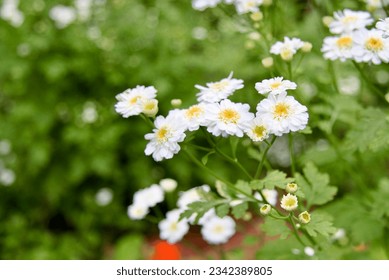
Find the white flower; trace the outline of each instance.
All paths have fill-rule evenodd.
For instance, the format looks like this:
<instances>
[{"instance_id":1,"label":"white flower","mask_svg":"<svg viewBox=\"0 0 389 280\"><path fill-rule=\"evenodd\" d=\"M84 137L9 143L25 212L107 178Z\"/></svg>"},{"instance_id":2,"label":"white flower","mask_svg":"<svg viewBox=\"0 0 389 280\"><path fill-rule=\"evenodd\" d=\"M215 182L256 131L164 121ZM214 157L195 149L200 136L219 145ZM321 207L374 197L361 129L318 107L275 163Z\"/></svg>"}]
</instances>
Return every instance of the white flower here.
<instances>
[{"instance_id":1,"label":"white flower","mask_svg":"<svg viewBox=\"0 0 389 280\"><path fill-rule=\"evenodd\" d=\"M292 211L296 209L298 206L298 201L297 196L296 196L292 194L288 193L287 195L283 195L282 199L281 200L281 208L282 208L288 211Z\"/></svg>"},{"instance_id":2,"label":"white flower","mask_svg":"<svg viewBox=\"0 0 389 280\"><path fill-rule=\"evenodd\" d=\"M249 124L250 125L245 131L248 136L252 141L257 142L262 141L268 138L269 134L269 130L266 123L259 117L255 117Z\"/></svg>"},{"instance_id":3,"label":"white flower","mask_svg":"<svg viewBox=\"0 0 389 280\"><path fill-rule=\"evenodd\" d=\"M198 225L203 225L207 223L208 223L208 221L214 217L217 217L216 212L214 208L212 208L206 212L205 213L199 220L198 223Z\"/></svg>"},{"instance_id":4,"label":"white flower","mask_svg":"<svg viewBox=\"0 0 389 280\"><path fill-rule=\"evenodd\" d=\"M235 226L236 226L235 222L232 218L227 216L222 218L215 216L208 220L203 226L201 230L202 235L205 241L206 241L210 244L222 244L227 242L235 233Z\"/></svg>"},{"instance_id":5,"label":"white flower","mask_svg":"<svg viewBox=\"0 0 389 280\"><path fill-rule=\"evenodd\" d=\"M277 202L278 194L278 193L274 188L273 190L267 189L263 189L262 192L266 200L270 205L275 206ZM263 199L260 193L255 191L254 196L257 200L263 201Z\"/></svg>"},{"instance_id":6,"label":"white flower","mask_svg":"<svg viewBox=\"0 0 389 280\"><path fill-rule=\"evenodd\" d=\"M261 117L267 124L269 128L271 134L278 136L286 133L298 131L304 129L307 125L309 116L307 112L307 108L295 100L293 96L288 96L285 94L281 94L277 95L269 95L269 97L261 101L257 106L257 116Z\"/></svg>"},{"instance_id":7,"label":"white flower","mask_svg":"<svg viewBox=\"0 0 389 280\"><path fill-rule=\"evenodd\" d=\"M128 206L127 213L128 217L133 220L140 220L144 218L149 212L149 208L145 205L141 204L131 204L133 205Z\"/></svg>"},{"instance_id":8,"label":"white flower","mask_svg":"<svg viewBox=\"0 0 389 280\"><path fill-rule=\"evenodd\" d=\"M345 34L347 35L325 37L324 43L321 49L326 59L335 60L339 59L341 61L345 61L346 59L350 59L354 57L362 55L362 51L356 47L352 34Z\"/></svg>"},{"instance_id":9,"label":"white flower","mask_svg":"<svg viewBox=\"0 0 389 280\"><path fill-rule=\"evenodd\" d=\"M185 120L187 129L190 131L194 131L199 129L200 126L205 124L205 115L206 117L205 105L202 103L198 104L193 105L187 109L184 110L183 115L183 119Z\"/></svg>"},{"instance_id":10,"label":"white flower","mask_svg":"<svg viewBox=\"0 0 389 280\"><path fill-rule=\"evenodd\" d=\"M192 188L184 192L181 192L177 201L177 206L181 209L187 209L187 206L193 202L202 200L202 198L200 194L200 192L209 192L211 188L207 185L203 185L198 187Z\"/></svg>"},{"instance_id":11,"label":"white flower","mask_svg":"<svg viewBox=\"0 0 389 280\"><path fill-rule=\"evenodd\" d=\"M308 224L310 222L311 218L310 214L308 213L310 212L305 211L301 213L300 213L298 217L299 221L303 224Z\"/></svg>"},{"instance_id":12,"label":"white flower","mask_svg":"<svg viewBox=\"0 0 389 280\"><path fill-rule=\"evenodd\" d=\"M0 184L5 186L9 186L13 184L16 178L14 171L10 169L0 167Z\"/></svg>"},{"instance_id":13,"label":"white flower","mask_svg":"<svg viewBox=\"0 0 389 280\"><path fill-rule=\"evenodd\" d=\"M151 155L155 161L160 161L164 159L168 159L172 158L174 154L176 154L180 151L180 147L178 143L183 141L186 136L184 132L186 128L179 116L182 113L178 111L172 112L172 110L166 118L162 116L158 116L154 122L155 128L152 133L145 134L145 139L150 141L147 145L145 151L145 155Z\"/></svg>"},{"instance_id":14,"label":"white flower","mask_svg":"<svg viewBox=\"0 0 389 280\"><path fill-rule=\"evenodd\" d=\"M158 112L158 100L156 99L146 99L142 98L141 101L140 106L142 111L140 111L146 115L146 116L150 117L154 117Z\"/></svg>"},{"instance_id":15,"label":"white flower","mask_svg":"<svg viewBox=\"0 0 389 280\"><path fill-rule=\"evenodd\" d=\"M61 29L65 28L69 25L76 20L76 10L72 7L70 7L62 5L56 5L50 10L49 14L50 18L54 21L57 28Z\"/></svg>"},{"instance_id":16,"label":"white flower","mask_svg":"<svg viewBox=\"0 0 389 280\"><path fill-rule=\"evenodd\" d=\"M367 4L367 8L373 10L380 8L382 8L383 5L382 4L386 5L385 6L389 4L389 1L387 0L365 0L366 4Z\"/></svg>"},{"instance_id":17,"label":"white flower","mask_svg":"<svg viewBox=\"0 0 389 280\"><path fill-rule=\"evenodd\" d=\"M166 240L170 243L175 243L181 240L186 233L188 232L189 228L189 226L186 220L187 219L181 219L183 220L179 221L179 217L181 213L181 210L177 209L167 212L166 217L164 220L160 221L158 225L160 232L160 238L164 240Z\"/></svg>"},{"instance_id":18,"label":"white flower","mask_svg":"<svg viewBox=\"0 0 389 280\"><path fill-rule=\"evenodd\" d=\"M364 28L374 22L369 12L361 11L354 11L347 9L342 11L338 11L334 13L334 20L330 23L329 27L331 32L335 34L349 33L355 30L358 30Z\"/></svg>"},{"instance_id":19,"label":"white flower","mask_svg":"<svg viewBox=\"0 0 389 280\"><path fill-rule=\"evenodd\" d=\"M24 21L24 14L18 9L19 1L20 0L4 0L2 5L0 9L0 17L8 22L15 27L19 27Z\"/></svg>"},{"instance_id":20,"label":"white flower","mask_svg":"<svg viewBox=\"0 0 389 280\"><path fill-rule=\"evenodd\" d=\"M229 135L234 135L238 137L243 137L245 130L249 128L250 121L254 118L254 114L249 112L250 108L248 104L236 103L231 102L228 98L218 103L208 104L206 107L206 124L208 132L209 132L216 136L220 136L226 137Z\"/></svg>"},{"instance_id":21,"label":"white flower","mask_svg":"<svg viewBox=\"0 0 389 280\"><path fill-rule=\"evenodd\" d=\"M233 72L231 72L229 76L217 82L213 82L207 83L207 87L199 85L194 86L201 91L197 95L197 100L200 102L206 102L211 103L218 102L226 98L234 93L235 91L244 87L242 79L236 79L232 78Z\"/></svg>"},{"instance_id":22,"label":"white flower","mask_svg":"<svg viewBox=\"0 0 389 280\"><path fill-rule=\"evenodd\" d=\"M170 178L167 178L160 180L159 185L160 183L161 188L166 192L170 192L174 191L177 187L178 184L176 180Z\"/></svg>"},{"instance_id":23,"label":"white flower","mask_svg":"<svg viewBox=\"0 0 389 280\"><path fill-rule=\"evenodd\" d=\"M389 36L389 17L388 17L384 19L379 19L381 20L376 23L376 28L381 31L383 32L383 38L388 38Z\"/></svg>"},{"instance_id":24,"label":"white flower","mask_svg":"<svg viewBox=\"0 0 389 280\"><path fill-rule=\"evenodd\" d=\"M162 189L159 185L154 184L150 186L150 187L142 189L134 193L133 202L135 204L141 204L147 207L153 207L164 200L164 193Z\"/></svg>"},{"instance_id":25,"label":"white flower","mask_svg":"<svg viewBox=\"0 0 389 280\"><path fill-rule=\"evenodd\" d=\"M96 203L100 206L105 206L111 203L113 197L113 193L111 189L107 188L102 188L96 193L95 198Z\"/></svg>"},{"instance_id":26,"label":"white flower","mask_svg":"<svg viewBox=\"0 0 389 280\"><path fill-rule=\"evenodd\" d=\"M221 1L222 0L192 0L192 5L193 9L202 11L208 8L212 8L217 6Z\"/></svg>"},{"instance_id":27,"label":"white flower","mask_svg":"<svg viewBox=\"0 0 389 280\"><path fill-rule=\"evenodd\" d=\"M287 61L291 60L296 52L304 46L304 42L302 41L298 38L294 38L290 39L289 37L284 37L284 41L283 42L279 41L272 45L270 51L270 53L278 55L280 55L282 59Z\"/></svg>"},{"instance_id":28,"label":"white flower","mask_svg":"<svg viewBox=\"0 0 389 280\"><path fill-rule=\"evenodd\" d=\"M259 6L263 3L263 0L236 0L235 2L235 6L238 14L245 14L251 12L251 13L260 11L259 10Z\"/></svg>"},{"instance_id":29,"label":"white flower","mask_svg":"<svg viewBox=\"0 0 389 280\"><path fill-rule=\"evenodd\" d=\"M277 94L284 93L288 90L293 90L297 88L297 84L288 80L283 80L283 77L274 77L276 78L266 79L264 80L255 84L255 89L261 94L268 94L266 93Z\"/></svg>"},{"instance_id":30,"label":"white flower","mask_svg":"<svg viewBox=\"0 0 389 280\"><path fill-rule=\"evenodd\" d=\"M354 38L356 47L360 53L353 58L358 62L371 62L374 64L381 64L381 62L385 62L385 63L389 62L389 38L383 38L383 31L375 29L370 30L362 29L354 33Z\"/></svg>"},{"instance_id":31,"label":"white flower","mask_svg":"<svg viewBox=\"0 0 389 280\"><path fill-rule=\"evenodd\" d=\"M78 15L81 21L85 21L89 19L91 14L91 7L93 4L93 0L75 0L75 3L74 3L78 13Z\"/></svg>"},{"instance_id":32,"label":"white flower","mask_svg":"<svg viewBox=\"0 0 389 280\"><path fill-rule=\"evenodd\" d=\"M138 85L136 88L128 89L121 93L115 96L118 101L115 105L115 109L117 113L121 114L124 118L128 118L130 116L138 115L146 109L143 106L146 100L155 99L157 90L152 86L147 87Z\"/></svg>"},{"instance_id":33,"label":"white flower","mask_svg":"<svg viewBox=\"0 0 389 280\"><path fill-rule=\"evenodd\" d=\"M308 247L308 246L304 248L304 252L306 255L311 257L315 255L315 251L312 247Z\"/></svg>"}]
</instances>

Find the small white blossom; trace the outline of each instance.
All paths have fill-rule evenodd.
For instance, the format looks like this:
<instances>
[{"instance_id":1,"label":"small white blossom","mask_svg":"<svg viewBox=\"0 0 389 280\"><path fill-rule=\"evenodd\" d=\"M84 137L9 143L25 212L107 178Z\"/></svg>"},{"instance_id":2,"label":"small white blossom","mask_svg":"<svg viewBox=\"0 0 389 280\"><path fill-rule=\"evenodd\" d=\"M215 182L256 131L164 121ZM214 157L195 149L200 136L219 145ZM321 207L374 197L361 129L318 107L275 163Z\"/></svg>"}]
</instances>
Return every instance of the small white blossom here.
<instances>
[{"instance_id":1,"label":"small white blossom","mask_svg":"<svg viewBox=\"0 0 389 280\"><path fill-rule=\"evenodd\" d=\"M269 134L269 130L266 123L259 117L255 117L249 124L251 125L245 131L248 136L251 140L255 142L259 142L264 140L268 138Z\"/></svg>"},{"instance_id":2,"label":"small white blossom","mask_svg":"<svg viewBox=\"0 0 389 280\"><path fill-rule=\"evenodd\" d=\"M281 94L277 95L269 95L269 97L261 101L257 106L257 116L261 117L267 124L269 128L271 134L278 136L286 133L298 131L304 129L307 125L309 116L307 112L307 108L295 100L293 96L288 96L285 94Z\"/></svg>"},{"instance_id":3,"label":"small white blossom","mask_svg":"<svg viewBox=\"0 0 389 280\"><path fill-rule=\"evenodd\" d=\"M199 129L199 127L205 124L205 118L206 114L205 105L206 104L200 103L191 106L183 111L183 120L185 121L187 129L190 131L194 131Z\"/></svg>"},{"instance_id":4,"label":"small white blossom","mask_svg":"<svg viewBox=\"0 0 389 280\"><path fill-rule=\"evenodd\" d=\"M164 240L166 240L170 243L176 243L181 240L188 231L189 230L189 226L186 219L183 219L179 221L180 213L181 215L181 210L177 209L167 212L166 217L165 219L160 222L159 222L158 226L160 231L160 238Z\"/></svg>"},{"instance_id":5,"label":"small white blossom","mask_svg":"<svg viewBox=\"0 0 389 280\"><path fill-rule=\"evenodd\" d=\"M308 246L304 248L304 252L306 255L311 257L315 255L315 251L312 247L308 247Z\"/></svg>"},{"instance_id":6,"label":"small white blossom","mask_svg":"<svg viewBox=\"0 0 389 280\"><path fill-rule=\"evenodd\" d=\"M192 5L193 9L202 11L208 8L212 8L217 6L222 0L192 0Z\"/></svg>"},{"instance_id":7,"label":"small white blossom","mask_svg":"<svg viewBox=\"0 0 389 280\"><path fill-rule=\"evenodd\" d=\"M379 19L381 20L376 23L376 29L377 29L383 32L382 36L384 37L382 38L388 38L389 36L389 17L388 17L384 19Z\"/></svg>"},{"instance_id":8,"label":"small white blossom","mask_svg":"<svg viewBox=\"0 0 389 280\"><path fill-rule=\"evenodd\" d=\"M389 38L383 38L383 31L375 29L370 30L362 29L355 32L354 38L356 47L360 53L353 58L358 62L370 62L374 64L381 64L381 62L389 63Z\"/></svg>"},{"instance_id":9,"label":"small white blossom","mask_svg":"<svg viewBox=\"0 0 389 280\"><path fill-rule=\"evenodd\" d=\"M347 59L351 59L355 57L361 56L363 52L358 48L357 48L353 38L353 34L346 34L339 36L334 36L326 37L322 46L321 51L323 52L324 58L331 60L335 60L339 59L340 61L344 61Z\"/></svg>"},{"instance_id":10,"label":"small white blossom","mask_svg":"<svg viewBox=\"0 0 389 280\"><path fill-rule=\"evenodd\" d=\"M203 199L202 198L200 194L201 190L203 192L209 192L211 188L207 185L203 185L198 187L192 188L184 192L180 192L179 197L177 201L177 206L181 209L187 209L187 206L193 202L199 201Z\"/></svg>"},{"instance_id":11,"label":"small white blossom","mask_svg":"<svg viewBox=\"0 0 389 280\"><path fill-rule=\"evenodd\" d=\"M255 84L255 89L261 94L268 94L266 93L277 94L284 93L288 90L293 90L297 88L297 84L288 80L283 80L283 77L274 77L276 78L266 79L264 80Z\"/></svg>"},{"instance_id":12,"label":"small white blossom","mask_svg":"<svg viewBox=\"0 0 389 280\"><path fill-rule=\"evenodd\" d=\"M358 30L364 28L372 23L373 23L373 19L369 13L364 11L354 11L347 9L342 11L338 11L334 13L334 20L329 24L330 32L336 34L340 34L349 33L355 30Z\"/></svg>"},{"instance_id":13,"label":"small white blossom","mask_svg":"<svg viewBox=\"0 0 389 280\"><path fill-rule=\"evenodd\" d=\"M300 213L298 217L299 221L303 224L308 224L310 222L311 218L310 214L306 211L305 211L301 213Z\"/></svg>"},{"instance_id":14,"label":"small white blossom","mask_svg":"<svg viewBox=\"0 0 389 280\"><path fill-rule=\"evenodd\" d=\"M141 204L146 206L147 207L153 207L164 200L164 193L162 189L159 185L154 184L150 186L150 187L139 190L134 194L133 201L134 204Z\"/></svg>"},{"instance_id":15,"label":"small white blossom","mask_svg":"<svg viewBox=\"0 0 389 280\"><path fill-rule=\"evenodd\" d=\"M297 196L296 196L292 194L288 193L287 195L283 195L282 199L281 200L281 208L282 208L288 211L292 211L296 209L298 206L298 201Z\"/></svg>"},{"instance_id":16,"label":"small white blossom","mask_svg":"<svg viewBox=\"0 0 389 280\"><path fill-rule=\"evenodd\" d=\"M93 0L75 0L75 4L74 2L78 15L78 16L81 21L85 21L89 19L91 14L91 8L93 4Z\"/></svg>"},{"instance_id":17,"label":"small white blossom","mask_svg":"<svg viewBox=\"0 0 389 280\"><path fill-rule=\"evenodd\" d=\"M118 101L115 105L115 109L117 113L121 114L125 119L131 116L138 115L143 112L144 108L143 105L145 100L155 99L157 90L152 86L147 87L139 85L132 89L129 89L115 96Z\"/></svg>"},{"instance_id":18,"label":"small white blossom","mask_svg":"<svg viewBox=\"0 0 389 280\"><path fill-rule=\"evenodd\" d=\"M0 184L5 186L9 186L13 184L16 178L14 171L10 169L4 168L0 168Z\"/></svg>"},{"instance_id":19,"label":"small white blossom","mask_svg":"<svg viewBox=\"0 0 389 280\"><path fill-rule=\"evenodd\" d=\"M50 10L49 14L50 18L54 21L57 28L61 29L65 28L69 25L76 20L76 10L72 7L70 7L62 5L56 5Z\"/></svg>"},{"instance_id":20,"label":"small white blossom","mask_svg":"<svg viewBox=\"0 0 389 280\"><path fill-rule=\"evenodd\" d=\"M270 53L278 55L280 55L282 59L287 61L291 60L296 52L304 46L304 42L302 41L298 38L294 38L290 39L289 37L284 37L284 41L283 42L279 41L272 45L270 51Z\"/></svg>"},{"instance_id":21,"label":"small white blossom","mask_svg":"<svg viewBox=\"0 0 389 280\"><path fill-rule=\"evenodd\" d=\"M225 99L218 103L207 104L206 109L205 125L207 126L207 130L215 136L219 136L226 137L229 135L234 135L238 137L243 137L244 131L248 129L251 120L254 119L254 113L249 112L250 106L247 104L238 103L234 103L228 99Z\"/></svg>"},{"instance_id":22,"label":"small white blossom","mask_svg":"<svg viewBox=\"0 0 389 280\"><path fill-rule=\"evenodd\" d=\"M236 0L235 2L235 6L238 14L242 14L258 12L259 11L259 7L263 2L263 0Z\"/></svg>"},{"instance_id":23,"label":"small white blossom","mask_svg":"<svg viewBox=\"0 0 389 280\"><path fill-rule=\"evenodd\" d=\"M111 203L111 202L113 198L113 193L111 189L107 188L102 188L96 193L95 198L96 203L100 206L105 206Z\"/></svg>"},{"instance_id":24,"label":"small white blossom","mask_svg":"<svg viewBox=\"0 0 389 280\"><path fill-rule=\"evenodd\" d=\"M236 225L234 220L228 216L222 218L215 216L208 220L203 226L201 230L202 235L204 240L211 244L222 244L227 242L235 233L235 229Z\"/></svg>"},{"instance_id":25,"label":"small white blossom","mask_svg":"<svg viewBox=\"0 0 389 280\"><path fill-rule=\"evenodd\" d=\"M19 1L20 0L4 0L2 5L0 9L0 17L8 22L15 27L17 27L21 26L24 21L24 14L18 9Z\"/></svg>"},{"instance_id":26,"label":"small white blossom","mask_svg":"<svg viewBox=\"0 0 389 280\"><path fill-rule=\"evenodd\" d=\"M169 178L165 178L160 181L159 184L164 191L166 192L170 192L174 191L177 187L178 184L176 180Z\"/></svg>"},{"instance_id":27,"label":"small white blossom","mask_svg":"<svg viewBox=\"0 0 389 280\"><path fill-rule=\"evenodd\" d=\"M144 218L149 212L149 208L145 205L141 204L137 203L139 204L133 204L129 206L128 205L127 213L128 217L133 220L140 220Z\"/></svg>"},{"instance_id":28,"label":"small white blossom","mask_svg":"<svg viewBox=\"0 0 389 280\"><path fill-rule=\"evenodd\" d=\"M152 133L145 134L145 139L150 141L147 145L145 151L145 155L151 155L155 161L160 161L164 159L169 159L179 152L181 148L178 143L183 141L186 136L184 132L186 128L182 121L180 111L171 111L166 118L162 116L158 116L154 122L155 127Z\"/></svg>"},{"instance_id":29,"label":"small white blossom","mask_svg":"<svg viewBox=\"0 0 389 280\"><path fill-rule=\"evenodd\" d=\"M194 86L201 91L197 95L197 100L200 102L215 103L227 98L228 96L232 95L235 91L244 87L242 79L236 79L232 78L233 72L231 72L229 76L217 82L211 82L206 84L206 87L199 85Z\"/></svg>"}]
</instances>

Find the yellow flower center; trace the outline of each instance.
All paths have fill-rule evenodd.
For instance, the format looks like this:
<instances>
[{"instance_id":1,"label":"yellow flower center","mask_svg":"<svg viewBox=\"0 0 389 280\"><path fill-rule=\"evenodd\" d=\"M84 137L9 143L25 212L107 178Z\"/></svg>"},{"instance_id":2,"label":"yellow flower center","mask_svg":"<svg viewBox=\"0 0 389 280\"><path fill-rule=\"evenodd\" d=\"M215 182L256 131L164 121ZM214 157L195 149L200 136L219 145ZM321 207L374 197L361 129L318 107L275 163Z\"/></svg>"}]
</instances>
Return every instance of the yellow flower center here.
<instances>
[{"instance_id":1,"label":"yellow flower center","mask_svg":"<svg viewBox=\"0 0 389 280\"><path fill-rule=\"evenodd\" d=\"M130 106L131 105L132 105L136 104L141 97L139 96L134 96L133 98L129 99Z\"/></svg>"},{"instance_id":2,"label":"yellow flower center","mask_svg":"<svg viewBox=\"0 0 389 280\"><path fill-rule=\"evenodd\" d=\"M163 127L159 129L156 134L157 141L161 143L166 142L168 137L169 131L167 127Z\"/></svg>"},{"instance_id":3,"label":"yellow flower center","mask_svg":"<svg viewBox=\"0 0 389 280\"><path fill-rule=\"evenodd\" d=\"M217 234L220 234L224 232L224 230L223 226L219 225L217 225L213 228L213 232Z\"/></svg>"},{"instance_id":4,"label":"yellow flower center","mask_svg":"<svg viewBox=\"0 0 389 280\"><path fill-rule=\"evenodd\" d=\"M277 89L280 85L281 87L282 82L280 81L276 81L274 82L269 86L273 89L271 90Z\"/></svg>"},{"instance_id":5,"label":"yellow flower center","mask_svg":"<svg viewBox=\"0 0 389 280\"><path fill-rule=\"evenodd\" d=\"M226 80L218 82L216 82L211 85L210 88L217 91L221 91L225 89L228 85L230 83Z\"/></svg>"},{"instance_id":6,"label":"yellow flower center","mask_svg":"<svg viewBox=\"0 0 389 280\"><path fill-rule=\"evenodd\" d=\"M352 38L349 36L344 36L340 37L336 42L336 45L341 49L348 49L352 47L352 42L353 44Z\"/></svg>"},{"instance_id":7,"label":"yellow flower center","mask_svg":"<svg viewBox=\"0 0 389 280\"><path fill-rule=\"evenodd\" d=\"M346 24L355 22L358 18L359 17L354 16L350 16L352 15L344 17L341 21Z\"/></svg>"},{"instance_id":8,"label":"yellow flower center","mask_svg":"<svg viewBox=\"0 0 389 280\"><path fill-rule=\"evenodd\" d=\"M284 203L285 207L294 207L296 204L296 202L294 198L290 197L291 198L286 199Z\"/></svg>"},{"instance_id":9,"label":"yellow flower center","mask_svg":"<svg viewBox=\"0 0 389 280\"><path fill-rule=\"evenodd\" d=\"M266 132L266 128L264 126L260 125L261 126L257 126L253 129L253 133L259 138L263 138L265 136Z\"/></svg>"},{"instance_id":10,"label":"yellow flower center","mask_svg":"<svg viewBox=\"0 0 389 280\"><path fill-rule=\"evenodd\" d=\"M172 231L177 231L178 227L177 223L175 222L174 222L170 224L169 229Z\"/></svg>"},{"instance_id":11,"label":"yellow flower center","mask_svg":"<svg viewBox=\"0 0 389 280\"><path fill-rule=\"evenodd\" d=\"M283 103L279 103L275 106L274 110L273 115L274 113L274 117L278 119L285 118L289 115L290 111L290 106L287 104Z\"/></svg>"},{"instance_id":12,"label":"yellow flower center","mask_svg":"<svg viewBox=\"0 0 389 280\"><path fill-rule=\"evenodd\" d=\"M365 44L366 49L367 49L371 51L376 52L380 51L384 49L384 44L382 39L377 37L372 37L368 39Z\"/></svg>"},{"instance_id":13,"label":"yellow flower center","mask_svg":"<svg viewBox=\"0 0 389 280\"><path fill-rule=\"evenodd\" d=\"M283 60L287 61L292 60L294 54L292 49L288 47L283 48L280 52L280 55Z\"/></svg>"},{"instance_id":14,"label":"yellow flower center","mask_svg":"<svg viewBox=\"0 0 389 280\"><path fill-rule=\"evenodd\" d=\"M195 105L188 108L188 109L185 113L186 117L190 119L197 117L199 117L203 111L201 107L197 105Z\"/></svg>"},{"instance_id":15,"label":"yellow flower center","mask_svg":"<svg viewBox=\"0 0 389 280\"><path fill-rule=\"evenodd\" d=\"M310 220L310 215L307 213L302 213L301 217L302 217L303 220L308 221Z\"/></svg>"},{"instance_id":16,"label":"yellow flower center","mask_svg":"<svg viewBox=\"0 0 389 280\"><path fill-rule=\"evenodd\" d=\"M239 113L235 110L231 109L223 109L219 114L219 118L222 122L227 123L232 123L236 124L240 117Z\"/></svg>"}]
</instances>

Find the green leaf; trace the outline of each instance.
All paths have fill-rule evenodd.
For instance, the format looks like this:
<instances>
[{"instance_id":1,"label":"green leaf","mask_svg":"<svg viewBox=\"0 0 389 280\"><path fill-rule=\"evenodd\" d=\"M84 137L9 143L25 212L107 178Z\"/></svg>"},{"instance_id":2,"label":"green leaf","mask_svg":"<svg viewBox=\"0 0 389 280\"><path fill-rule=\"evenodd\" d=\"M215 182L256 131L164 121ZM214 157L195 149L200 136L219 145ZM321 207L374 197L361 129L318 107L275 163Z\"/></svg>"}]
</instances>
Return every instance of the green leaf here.
<instances>
[{"instance_id":1,"label":"green leaf","mask_svg":"<svg viewBox=\"0 0 389 280\"><path fill-rule=\"evenodd\" d=\"M192 203L188 205L188 209L185 210L180 216L180 220L184 218L189 218L194 214L196 214L196 217L194 223L197 224L200 218L207 212L211 209L221 204L226 203L226 201L224 200L216 200L212 201L197 201Z\"/></svg>"},{"instance_id":2,"label":"green leaf","mask_svg":"<svg viewBox=\"0 0 389 280\"><path fill-rule=\"evenodd\" d=\"M245 181L241 180L238 180L236 184L235 183L235 188L240 191L236 191L236 194L245 195L252 195L252 188L251 188L249 183Z\"/></svg>"},{"instance_id":3,"label":"green leaf","mask_svg":"<svg viewBox=\"0 0 389 280\"><path fill-rule=\"evenodd\" d=\"M113 258L117 260L134 260L141 259L142 257L142 250L141 250L143 243L144 240L142 236L137 234L131 234L125 236L118 240L117 244L116 242Z\"/></svg>"},{"instance_id":4,"label":"green leaf","mask_svg":"<svg viewBox=\"0 0 389 280\"><path fill-rule=\"evenodd\" d=\"M280 236L281 239L285 239L290 235L291 231L287 225L285 220L274 219L272 218L267 218L263 224L262 223L261 228L267 235L272 236Z\"/></svg>"},{"instance_id":5,"label":"green leaf","mask_svg":"<svg viewBox=\"0 0 389 280\"><path fill-rule=\"evenodd\" d=\"M328 238L336 232L336 228L334 227L332 221L332 217L328 214L315 212L311 214L311 221L307 224L302 227L306 229L307 233L313 237L317 237L318 234L323 235L323 236Z\"/></svg>"},{"instance_id":6,"label":"green leaf","mask_svg":"<svg viewBox=\"0 0 389 280\"><path fill-rule=\"evenodd\" d=\"M313 163L309 162L303 169L304 175L296 174L296 182L301 190L305 195L305 199L307 200L308 208L313 205L322 205L332 200L337 192L337 187L331 186L329 184L329 178L328 174L319 173L318 169L316 167Z\"/></svg>"},{"instance_id":7,"label":"green leaf","mask_svg":"<svg viewBox=\"0 0 389 280\"><path fill-rule=\"evenodd\" d=\"M218 194L222 197L229 199L231 199L232 195L230 190L227 185L223 182L219 180L218 179L215 183L215 187L217 191Z\"/></svg>"},{"instance_id":8,"label":"green leaf","mask_svg":"<svg viewBox=\"0 0 389 280\"><path fill-rule=\"evenodd\" d=\"M248 208L248 202L244 202L232 207L232 215L237 219L238 219L242 218L245 214Z\"/></svg>"},{"instance_id":9,"label":"green leaf","mask_svg":"<svg viewBox=\"0 0 389 280\"><path fill-rule=\"evenodd\" d=\"M251 185L251 188L255 189L260 190L264 188L269 189L273 189L276 187L283 189L285 189L286 185L289 183L294 181L293 178L287 178L287 174L281 171L277 170L272 170L274 171L269 172L265 178L260 180L253 180L250 185Z\"/></svg>"},{"instance_id":10,"label":"green leaf","mask_svg":"<svg viewBox=\"0 0 389 280\"><path fill-rule=\"evenodd\" d=\"M226 217L224 216L228 215L230 207L228 203L224 204L223 204L216 207L216 212L217 216L219 216L221 218Z\"/></svg>"}]
</instances>

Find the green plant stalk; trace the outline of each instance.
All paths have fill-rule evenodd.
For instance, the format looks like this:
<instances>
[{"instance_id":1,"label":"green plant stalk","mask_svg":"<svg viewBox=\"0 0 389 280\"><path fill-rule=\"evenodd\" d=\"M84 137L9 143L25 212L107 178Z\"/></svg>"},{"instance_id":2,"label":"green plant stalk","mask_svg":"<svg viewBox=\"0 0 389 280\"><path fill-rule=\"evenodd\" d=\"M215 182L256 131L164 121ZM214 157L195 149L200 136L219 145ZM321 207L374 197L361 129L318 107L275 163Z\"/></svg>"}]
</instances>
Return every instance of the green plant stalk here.
<instances>
[{"instance_id":1,"label":"green plant stalk","mask_svg":"<svg viewBox=\"0 0 389 280\"><path fill-rule=\"evenodd\" d=\"M328 62L328 68L331 78L333 86L335 90L339 95L340 93L337 80L334 68L333 62L330 59Z\"/></svg>"},{"instance_id":2,"label":"green plant stalk","mask_svg":"<svg viewBox=\"0 0 389 280\"><path fill-rule=\"evenodd\" d=\"M288 136L289 144L289 149L291 165L291 171L293 178L295 175L296 170L295 159L294 149L293 140L293 134L291 133L290 132Z\"/></svg>"},{"instance_id":3,"label":"green plant stalk","mask_svg":"<svg viewBox=\"0 0 389 280\"><path fill-rule=\"evenodd\" d=\"M288 74L290 82L291 81L293 81L293 76L292 65L292 61L288 61L287 64Z\"/></svg>"},{"instance_id":4,"label":"green plant stalk","mask_svg":"<svg viewBox=\"0 0 389 280\"><path fill-rule=\"evenodd\" d=\"M153 121L148 117L146 116L142 113L141 115L140 113L141 118L145 121L147 125L153 129L154 128L155 128Z\"/></svg>"},{"instance_id":5,"label":"green plant stalk","mask_svg":"<svg viewBox=\"0 0 389 280\"><path fill-rule=\"evenodd\" d=\"M257 168L257 170L254 176L254 179L258 179L262 172L263 167L266 156L269 150L274 143L276 139L276 136L273 136L272 141L271 139L270 143L266 142L268 145L265 150L263 154L260 162Z\"/></svg>"},{"instance_id":6,"label":"green plant stalk","mask_svg":"<svg viewBox=\"0 0 389 280\"><path fill-rule=\"evenodd\" d=\"M306 245L303 241L299 235L299 233L295 223L293 219L293 215L291 212L289 215L289 220L291 224L293 229L293 233L296 238L299 242L299 243L305 247L306 247Z\"/></svg>"}]
</instances>

